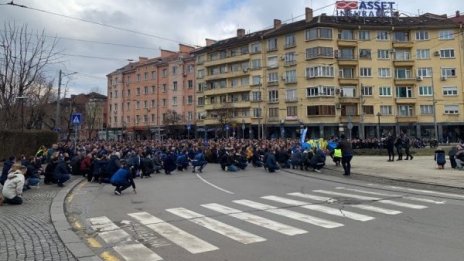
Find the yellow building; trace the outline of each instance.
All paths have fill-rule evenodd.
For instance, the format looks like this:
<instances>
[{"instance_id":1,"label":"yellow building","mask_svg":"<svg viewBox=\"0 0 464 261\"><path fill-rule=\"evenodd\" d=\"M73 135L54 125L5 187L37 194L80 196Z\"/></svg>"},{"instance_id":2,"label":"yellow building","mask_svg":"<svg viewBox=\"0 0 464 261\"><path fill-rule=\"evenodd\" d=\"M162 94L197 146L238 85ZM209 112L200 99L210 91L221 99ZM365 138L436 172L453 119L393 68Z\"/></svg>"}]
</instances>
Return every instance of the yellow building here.
<instances>
[{"instance_id":1,"label":"yellow building","mask_svg":"<svg viewBox=\"0 0 464 261\"><path fill-rule=\"evenodd\" d=\"M197 123L199 130L210 137L229 135L252 137L296 137L301 128L308 127L308 137L327 137L344 132L354 137L369 138L390 132L396 134L401 131L417 137L455 140L464 135L463 78L463 35L462 26L445 17L429 14L413 17L374 17L332 16L322 15L314 17L311 8L307 8L305 20L285 24L275 18L273 28L246 34L244 29L238 29L236 37L215 42L209 41L209 45L195 52L196 60L196 77Z\"/></svg>"}]
</instances>

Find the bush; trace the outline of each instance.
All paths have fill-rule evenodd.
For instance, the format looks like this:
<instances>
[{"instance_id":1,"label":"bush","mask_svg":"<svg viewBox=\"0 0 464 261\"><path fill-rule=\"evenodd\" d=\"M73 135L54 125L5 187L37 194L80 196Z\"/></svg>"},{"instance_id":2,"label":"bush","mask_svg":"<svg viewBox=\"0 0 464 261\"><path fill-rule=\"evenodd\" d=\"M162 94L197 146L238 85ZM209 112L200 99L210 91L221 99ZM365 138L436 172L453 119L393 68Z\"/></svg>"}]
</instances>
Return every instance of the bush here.
<instances>
[{"instance_id":1,"label":"bush","mask_svg":"<svg viewBox=\"0 0 464 261\"><path fill-rule=\"evenodd\" d=\"M13 155L18 157L22 154L27 155L25 156L33 155L37 152L38 148L42 145L49 147L54 143L56 143L58 139L57 133L51 131L33 130L25 130L24 132L15 130L11 131L0 131L0 160L7 159L8 157Z\"/></svg>"}]
</instances>

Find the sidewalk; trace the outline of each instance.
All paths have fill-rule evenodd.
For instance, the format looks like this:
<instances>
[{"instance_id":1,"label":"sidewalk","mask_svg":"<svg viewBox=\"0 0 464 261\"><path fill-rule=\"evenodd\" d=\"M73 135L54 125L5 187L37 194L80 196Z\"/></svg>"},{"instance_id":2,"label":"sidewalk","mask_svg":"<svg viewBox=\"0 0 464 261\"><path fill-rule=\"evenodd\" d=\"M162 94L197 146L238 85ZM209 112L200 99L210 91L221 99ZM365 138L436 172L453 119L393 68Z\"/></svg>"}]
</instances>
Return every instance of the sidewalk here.
<instances>
[{"instance_id":1,"label":"sidewalk","mask_svg":"<svg viewBox=\"0 0 464 261\"><path fill-rule=\"evenodd\" d=\"M464 189L464 171L452 169L448 159L444 169L437 169L437 166L432 156L415 156L413 160L406 160L390 162L387 161L388 157L386 156L354 156L351 163L352 167L351 174L357 175L355 174L384 178L388 179L441 186ZM343 171L342 167L335 167L332 161L328 157L327 165L327 169Z\"/></svg>"}]
</instances>

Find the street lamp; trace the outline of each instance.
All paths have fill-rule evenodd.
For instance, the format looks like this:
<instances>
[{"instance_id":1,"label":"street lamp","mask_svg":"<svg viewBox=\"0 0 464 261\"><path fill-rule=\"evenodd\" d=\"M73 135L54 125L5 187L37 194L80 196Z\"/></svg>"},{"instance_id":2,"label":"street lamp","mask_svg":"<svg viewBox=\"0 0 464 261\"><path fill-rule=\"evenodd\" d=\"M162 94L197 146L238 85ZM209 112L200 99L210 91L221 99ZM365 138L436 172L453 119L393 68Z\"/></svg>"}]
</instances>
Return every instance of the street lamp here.
<instances>
[{"instance_id":1,"label":"street lamp","mask_svg":"<svg viewBox=\"0 0 464 261\"><path fill-rule=\"evenodd\" d=\"M24 100L28 99L27 98L26 96L19 96L15 98L17 99L15 100L20 100L21 104L21 132L24 132Z\"/></svg>"},{"instance_id":2,"label":"street lamp","mask_svg":"<svg viewBox=\"0 0 464 261\"><path fill-rule=\"evenodd\" d=\"M378 117L377 132L377 137L380 142L380 117L383 115L379 112L375 115Z\"/></svg>"},{"instance_id":3,"label":"street lamp","mask_svg":"<svg viewBox=\"0 0 464 261\"><path fill-rule=\"evenodd\" d=\"M242 139L246 138L245 137L244 135L245 131L245 121L246 120L242 119L242 128L241 126L242 130Z\"/></svg>"},{"instance_id":4,"label":"street lamp","mask_svg":"<svg viewBox=\"0 0 464 261\"><path fill-rule=\"evenodd\" d=\"M280 122L280 132L282 140L284 137L285 139L285 132L284 125L285 121L283 118Z\"/></svg>"}]
</instances>

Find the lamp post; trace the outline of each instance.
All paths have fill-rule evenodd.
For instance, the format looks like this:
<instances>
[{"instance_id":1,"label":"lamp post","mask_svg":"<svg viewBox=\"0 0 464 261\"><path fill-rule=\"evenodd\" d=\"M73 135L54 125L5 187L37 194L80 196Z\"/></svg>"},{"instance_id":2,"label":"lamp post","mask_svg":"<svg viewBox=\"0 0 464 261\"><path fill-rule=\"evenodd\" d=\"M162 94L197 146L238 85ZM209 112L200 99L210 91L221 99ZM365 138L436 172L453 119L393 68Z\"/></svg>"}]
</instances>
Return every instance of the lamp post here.
<instances>
[{"instance_id":1,"label":"lamp post","mask_svg":"<svg viewBox=\"0 0 464 261\"><path fill-rule=\"evenodd\" d=\"M433 69L431 69L431 81L432 93L433 111L433 115L434 133L435 139L438 143L438 127L436 117L436 104L435 93L434 84Z\"/></svg>"},{"instance_id":2,"label":"lamp post","mask_svg":"<svg viewBox=\"0 0 464 261\"><path fill-rule=\"evenodd\" d=\"M379 112L375 115L378 117L377 132L377 137L380 142L380 117L383 115Z\"/></svg>"},{"instance_id":3,"label":"lamp post","mask_svg":"<svg viewBox=\"0 0 464 261\"><path fill-rule=\"evenodd\" d=\"M285 132L284 125L285 121L283 118L280 122L280 130L281 138L285 138Z\"/></svg>"},{"instance_id":4,"label":"lamp post","mask_svg":"<svg viewBox=\"0 0 464 261\"><path fill-rule=\"evenodd\" d=\"M24 100L28 99L27 98L26 96L19 96L15 98L17 99L15 100L20 100L21 104L21 132L24 132Z\"/></svg>"},{"instance_id":5,"label":"lamp post","mask_svg":"<svg viewBox=\"0 0 464 261\"><path fill-rule=\"evenodd\" d=\"M245 122L243 118L242 121L242 127L241 125L242 131L242 139L246 138L245 137L244 135L245 131Z\"/></svg>"}]
</instances>

